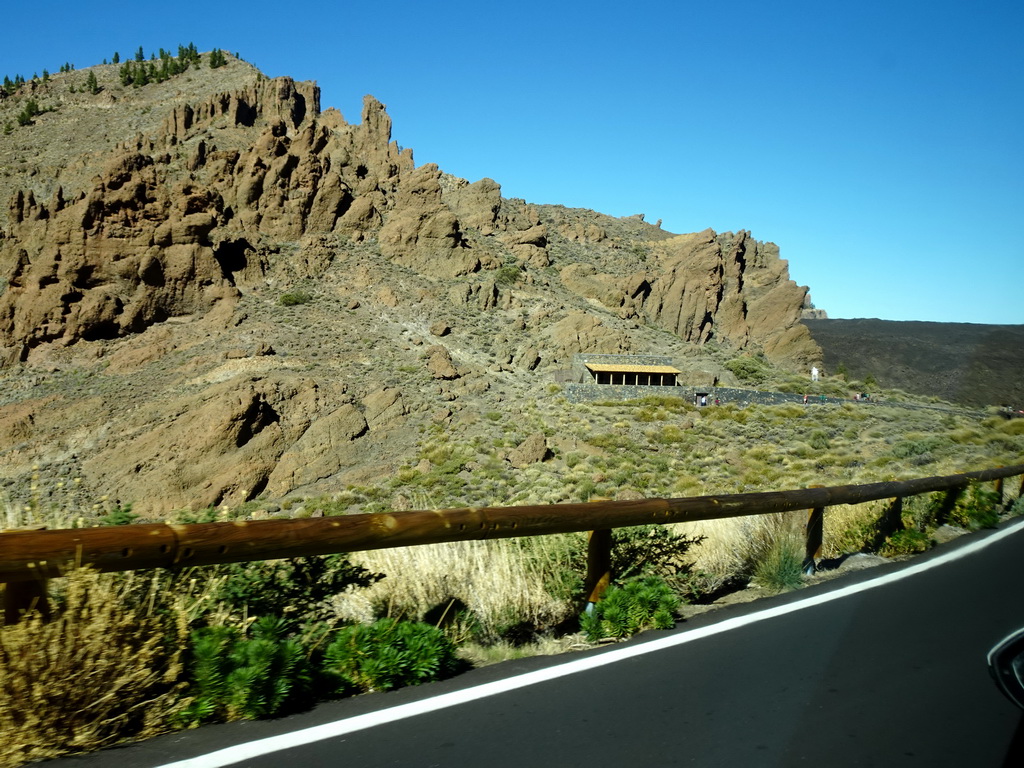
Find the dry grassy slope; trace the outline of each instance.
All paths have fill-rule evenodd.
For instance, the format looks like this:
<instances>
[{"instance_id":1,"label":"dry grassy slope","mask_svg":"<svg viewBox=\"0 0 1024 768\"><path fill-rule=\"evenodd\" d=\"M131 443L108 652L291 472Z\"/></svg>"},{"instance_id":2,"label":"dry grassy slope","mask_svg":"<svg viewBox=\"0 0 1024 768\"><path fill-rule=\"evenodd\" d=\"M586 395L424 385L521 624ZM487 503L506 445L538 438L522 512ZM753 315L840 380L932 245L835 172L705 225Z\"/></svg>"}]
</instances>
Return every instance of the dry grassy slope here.
<instances>
[{"instance_id":1,"label":"dry grassy slope","mask_svg":"<svg viewBox=\"0 0 1024 768\"><path fill-rule=\"evenodd\" d=\"M17 503L58 503L87 512L97 500L134 502L138 511L155 515L174 508L238 502L259 494L320 493L377 481L418 460L422 433L440 429L467 441L494 431L484 414L516 415L526 404L548 400L551 375L580 350L667 354L728 377L721 364L736 351L729 344L693 345L674 332L687 313L701 317L702 307L681 307L681 294L705 295L684 262L689 249L712 261L745 249L746 261L759 263L768 285L786 276L776 252L741 234L675 236L636 217L617 219L588 211L502 200L493 221L477 201L458 200L480 188L440 175L445 204L458 212L465 251L481 254L484 269L441 279L419 262L384 257L372 222L356 232L309 232L293 238L257 235L249 266L230 278L237 298L219 301L217 312L180 314L140 332L92 341L80 337L33 347L26 363L0 369L0 481ZM252 85L260 74L233 58L225 68L191 70L163 84L121 88L115 65L94 68L104 90L94 96L79 92L87 71L56 75L33 94L46 113L0 140L4 172L0 194L23 188L45 203L60 184L66 200L95 187L94 177L116 143L159 130L172 106ZM194 129L177 144L166 173L182 173L201 140L221 151L248 147L271 128L265 119L245 128L220 118ZM330 141L352 141L346 151L368 151L366 162L388 174L407 163L384 144L366 145L385 130L386 115L370 111L372 126L358 134L337 117L328 119ZM424 167L379 182L395 186L373 191L386 223L399 216L402 197L430 191L431 171ZM643 294L664 270L672 270L656 309L643 305ZM17 113L28 93L0 105L0 125ZM291 308L280 305L282 293L306 291L312 301ZM227 184L213 165L195 175L198 184ZM786 298L797 312L802 290L783 279ZM750 329L740 323L736 334L776 333L772 327ZM124 258L121 241L108 240L115 258ZM353 189L365 180L356 170Z\"/></svg>"},{"instance_id":2,"label":"dry grassy slope","mask_svg":"<svg viewBox=\"0 0 1024 768\"><path fill-rule=\"evenodd\" d=\"M255 439L211 452L196 444L205 430L228 431L232 421L248 418L238 399L255 383L254 402L269 402L282 421L289 409L311 420L351 403L365 411L367 398L384 390L400 392L407 416L374 425L356 441L328 445L338 465L321 480L269 487L272 496L295 488L307 493L330 492L351 484L370 484L391 476L402 465L417 462L416 441L430 424L469 436L484 412L514 413L526 403L548 398L549 375L515 368L508 358L531 342L527 319L555 311L544 285L521 285L500 291L516 306L486 311L449 302L435 284L409 271L395 267L368 248L352 247L315 281L301 280L287 287L311 292L313 301L293 308L280 306L281 288L269 286L245 293L230 327L216 327L198 318L184 318L119 341L82 343L71 349L55 351L46 364L5 370L0 426L13 440L4 451L4 479L21 496L33 465L42 465L46 489L62 481L76 492L76 506L87 509L99 496L135 502L137 510L150 512L194 504L242 500L260 485L238 487L247 467L258 473L276 462L281 446L259 446ZM657 349L684 359L697 351L668 333L637 325L629 331L639 349ZM460 375L454 380L437 379L428 371L427 349L443 343ZM202 478L189 475L228 475L204 491ZM452 328L442 339L429 331L437 322ZM177 444L163 446L180 427ZM584 300L576 299L577 308L594 311ZM73 477L83 477L84 489L73 486ZM608 316L608 325L632 325ZM188 421L196 411L205 416L201 422ZM254 355L265 344L274 354ZM283 393L264 391L268 382ZM395 294L405 299L392 306Z\"/></svg>"},{"instance_id":3,"label":"dry grassy slope","mask_svg":"<svg viewBox=\"0 0 1024 768\"><path fill-rule=\"evenodd\" d=\"M845 365L852 377L863 380L868 374L873 375L881 386L974 406L1009 405L1024 408L1024 326L1008 326L922 322L900 322L871 319L804 321L824 351L826 369L834 372L840 364Z\"/></svg>"}]
</instances>

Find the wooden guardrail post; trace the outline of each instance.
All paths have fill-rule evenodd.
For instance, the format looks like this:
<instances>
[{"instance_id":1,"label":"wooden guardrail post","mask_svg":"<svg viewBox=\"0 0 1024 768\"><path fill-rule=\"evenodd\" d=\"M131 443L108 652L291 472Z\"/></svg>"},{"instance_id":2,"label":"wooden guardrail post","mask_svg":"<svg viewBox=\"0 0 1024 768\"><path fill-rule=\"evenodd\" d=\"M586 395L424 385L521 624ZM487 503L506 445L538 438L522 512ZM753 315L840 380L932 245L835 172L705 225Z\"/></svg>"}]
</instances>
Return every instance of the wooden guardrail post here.
<instances>
[{"instance_id":1,"label":"wooden guardrail post","mask_svg":"<svg viewBox=\"0 0 1024 768\"><path fill-rule=\"evenodd\" d=\"M611 581L612 529L599 529L590 532L588 538L587 571L585 582L585 592L587 596L587 609L600 600Z\"/></svg>"},{"instance_id":2,"label":"wooden guardrail post","mask_svg":"<svg viewBox=\"0 0 1024 768\"><path fill-rule=\"evenodd\" d=\"M45 620L49 618L49 604L47 598L47 579L30 581L10 582L4 585L3 596L4 624L9 626L18 623L26 612L33 610L38 610Z\"/></svg>"},{"instance_id":3,"label":"wooden guardrail post","mask_svg":"<svg viewBox=\"0 0 1024 768\"><path fill-rule=\"evenodd\" d=\"M810 575L816 572L816 559L820 558L823 544L823 522L825 507L814 507L809 513L805 529L806 541L803 569L804 574Z\"/></svg>"},{"instance_id":4,"label":"wooden guardrail post","mask_svg":"<svg viewBox=\"0 0 1024 768\"><path fill-rule=\"evenodd\" d=\"M997 496L997 505L1002 506L1004 497L1004 482L1003 478L999 478L995 480L994 489Z\"/></svg>"},{"instance_id":5,"label":"wooden guardrail post","mask_svg":"<svg viewBox=\"0 0 1024 768\"><path fill-rule=\"evenodd\" d=\"M877 531L871 543L872 549L877 549L882 546L889 537L904 528L902 515L903 511L903 496L893 498L891 502L886 508L878 525Z\"/></svg>"},{"instance_id":6,"label":"wooden guardrail post","mask_svg":"<svg viewBox=\"0 0 1024 768\"><path fill-rule=\"evenodd\" d=\"M963 485L948 489L944 494L943 498L936 515L936 523L939 525L945 525L957 501L968 485Z\"/></svg>"}]
</instances>

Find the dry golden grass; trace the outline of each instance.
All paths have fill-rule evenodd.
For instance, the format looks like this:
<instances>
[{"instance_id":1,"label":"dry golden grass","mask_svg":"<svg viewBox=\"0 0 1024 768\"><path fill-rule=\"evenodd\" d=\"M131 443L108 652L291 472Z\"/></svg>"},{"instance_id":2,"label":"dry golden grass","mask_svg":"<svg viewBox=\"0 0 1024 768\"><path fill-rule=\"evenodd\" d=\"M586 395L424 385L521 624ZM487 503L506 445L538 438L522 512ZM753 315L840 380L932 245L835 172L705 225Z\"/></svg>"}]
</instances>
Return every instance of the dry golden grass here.
<instances>
[{"instance_id":1,"label":"dry golden grass","mask_svg":"<svg viewBox=\"0 0 1024 768\"><path fill-rule=\"evenodd\" d=\"M778 540L799 535L806 521L803 513L795 512L684 523L671 526L678 532L692 537L701 536L705 538L700 545L691 549L693 569L703 575L705 590L714 590L731 579L739 576L746 577L750 575L753 567Z\"/></svg>"},{"instance_id":2,"label":"dry golden grass","mask_svg":"<svg viewBox=\"0 0 1024 768\"><path fill-rule=\"evenodd\" d=\"M693 569L704 574L705 588L712 592L741 571L746 563L746 554L752 531L758 524L758 518L731 518L721 520L711 520L679 524L672 526L675 531L689 537L705 537L700 545L691 549Z\"/></svg>"},{"instance_id":3,"label":"dry golden grass","mask_svg":"<svg viewBox=\"0 0 1024 768\"><path fill-rule=\"evenodd\" d=\"M11 766L73 752L93 750L127 738L147 736L163 729L179 695L175 684L181 672L181 652L188 632L183 612L156 605L156 593L130 578L77 569L65 578L52 582L56 591L51 622L45 622L35 613L15 625L0 628L0 766Z\"/></svg>"},{"instance_id":4,"label":"dry golden grass","mask_svg":"<svg viewBox=\"0 0 1024 768\"><path fill-rule=\"evenodd\" d=\"M98 525L101 518L113 511L118 506L106 496L91 498L82 490L80 477L44 481L38 465L33 468L28 496L17 502L5 494L0 497L0 531L33 528L62 529Z\"/></svg>"},{"instance_id":5,"label":"dry golden grass","mask_svg":"<svg viewBox=\"0 0 1024 768\"><path fill-rule=\"evenodd\" d=\"M868 543L867 537L874 525L884 516L887 503L881 501L854 505L836 505L827 508L823 520L823 537L822 558L835 558L845 554L861 551Z\"/></svg>"},{"instance_id":6,"label":"dry golden grass","mask_svg":"<svg viewBox=\"0 0 1024 768\"><path fill-rule=\"evenodd\" d=\"M484 636L497 636L504 627L525 622L537 627L549 626L563 619L569 608L566 601L550 594L544 586L555 571L569 567L565 561L569 555L562 536L518 540L468 541L373 551L354 554L351 561L374 572L387 574L384 579L363 590L345 593L335 598L335 609L341 619L367 621L382 615L421 620L431 611L454 600L461 601L472 614Z\"/></svg>"}]
</instances>

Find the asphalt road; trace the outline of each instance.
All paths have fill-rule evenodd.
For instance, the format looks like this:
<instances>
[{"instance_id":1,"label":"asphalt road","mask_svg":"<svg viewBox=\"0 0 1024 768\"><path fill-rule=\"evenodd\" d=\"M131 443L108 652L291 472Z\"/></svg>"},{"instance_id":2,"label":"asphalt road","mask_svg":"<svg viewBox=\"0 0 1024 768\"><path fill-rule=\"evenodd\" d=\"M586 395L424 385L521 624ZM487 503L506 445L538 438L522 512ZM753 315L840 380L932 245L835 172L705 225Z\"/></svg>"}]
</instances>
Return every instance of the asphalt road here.
<instances>
[{"instance_id":1,"label":"asphalt road","mask_svg":"<svg viewBox=\"0 0 1024 768\"><path fill-rule=\"evenodd\" d=\"M330 703L305 714L267 723L236 723L172 735L96 755L55 761L66 766L157 766L188 760L184 765L305 766L653 766L1024 766L1024 714L1002 696L988 677L984 657L993 644L1024 624L1024 523L1011 526L966 537L907 564L884 566L754 604L729 608L686 622L674 631L649 633L632 642L590 653L504 663L433 685ZM279 749L288 738L300 746Z\"/></svg>"}]
</instances>

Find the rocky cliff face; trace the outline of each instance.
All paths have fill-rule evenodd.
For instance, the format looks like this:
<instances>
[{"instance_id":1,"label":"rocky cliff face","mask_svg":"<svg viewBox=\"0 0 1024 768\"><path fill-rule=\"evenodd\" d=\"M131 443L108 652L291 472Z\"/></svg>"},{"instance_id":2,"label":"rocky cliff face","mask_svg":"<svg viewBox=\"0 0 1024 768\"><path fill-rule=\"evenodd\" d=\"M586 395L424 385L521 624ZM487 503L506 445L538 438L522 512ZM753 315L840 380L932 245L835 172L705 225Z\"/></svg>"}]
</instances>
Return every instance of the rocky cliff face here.
<instances>
[{"instance_id":1,"label":"rocky cliff face","mask_svg":"<svg viewBox=\"0 0 1024 768\"><path fill-rule=\"evenodd\" d=\"M639 318L670 331L686 341L700 345L713 339L727 342L738 348L756 347L772 359L803 363L813 361L817 351L807 331L799 321L807 290L788 279L787 263L779 258L778 246L754 241L747 232L719 234L709 230L694 234L675 236L647 245L657 260L645 269L625 274L601 273L590 263L572 263L561 270L561 281L567 289L597 301L624 317Z\"/></svg>"},{"instance_id":2,"label":"rocky cliff face","mask_svg":"<svg viewBox=\"0 0 1024 768\"><path fill-rule=\"evenodd\" d=\"M673 235L641 221L505 199L491 179L470 183L423 164L391 140L391 122L382 104L367 96L359 124L350 124L334 109L321 113L317 86L281 78L269 80L254 72L238 88L166 105L161 124L148 134L127 136L109 149L54 164L48 187L32 170L11 199L0 244L0 365L9 393L0 406L0 430L6 430L9 479L39 460L86 476L91 487L155 510L242 501L262 492L279 495L326 481L353 480L388 464L384 445L397 455L413 438L409 427L419 419L456 417L461 408L494 407L539 372L565 366L576 351L687 353L712 339L803 367L821 356L799 320L807 290L792 283L774 245L755 242L748 233ZM55 385L85 371L90 386ZM39 118L50 132L59 129L59 111ZM102 98L130 98L111 83ZM278 299L290 291L296 308L287 311ZM438 417L438 402L453 405Z\"/></svg>"},{"instance_id":3,"label":"rocky cliff face","mask_svg":"<svg viewBox=\"0 0 1024 768\"><path fill-rule=\"evenodd\" d=\"M24 360L40 344L114 338L138 332L176 315L204 314L219 307L229 315L241 287L265 276L271 243L297 239L307 232L339 232L360 238L380 225L380 211L388 208L402 169L412 173L411 153L400 154L389 141L390 123L380 104L368 98L360 127L347 126L335 112L318 119L319 96L315 86L278 78L200 104L175 106L155 138L138 138L116 148L91 187L67 201L62 187L44 204L19 190L10 204L11 229L0 248L0 263L7 275L8 289L0 299L0 351L7 362ZM219 148L208 138L211 130L254 128L250 146Z\"/></svg>"}]
</instances>

